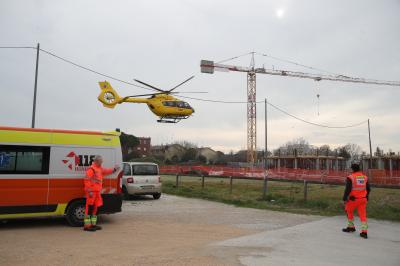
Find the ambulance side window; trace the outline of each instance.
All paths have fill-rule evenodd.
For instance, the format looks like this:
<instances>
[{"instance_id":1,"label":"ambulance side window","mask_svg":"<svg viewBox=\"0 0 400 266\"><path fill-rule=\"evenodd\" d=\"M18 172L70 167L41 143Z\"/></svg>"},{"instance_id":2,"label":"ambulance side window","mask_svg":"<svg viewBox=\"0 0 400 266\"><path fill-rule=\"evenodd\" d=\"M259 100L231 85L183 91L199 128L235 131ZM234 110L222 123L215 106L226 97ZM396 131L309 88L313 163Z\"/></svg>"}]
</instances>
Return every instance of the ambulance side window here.
<instances>
[{"instance_id":1,"label":"ambulance side window","mask_svg":"<svg viewBox=\"0 0 400 266\"><path fill-rule=\"evenodd\" d=\"M132 175L131 170L131 166L128 164L124 164L123 171L124 171L124 175L126 176L130 176Z\"/></svg>"},{"instance_id":2,"label":"ambulance side window","mask_svg":"<svg viewBox=\"0 0 400 266\"><path fill-rule=\"evenodd\" d=\"M0 145L0 174L49 174L50 147L30 146L6 145Z\"/></svg>"}]
</instances>

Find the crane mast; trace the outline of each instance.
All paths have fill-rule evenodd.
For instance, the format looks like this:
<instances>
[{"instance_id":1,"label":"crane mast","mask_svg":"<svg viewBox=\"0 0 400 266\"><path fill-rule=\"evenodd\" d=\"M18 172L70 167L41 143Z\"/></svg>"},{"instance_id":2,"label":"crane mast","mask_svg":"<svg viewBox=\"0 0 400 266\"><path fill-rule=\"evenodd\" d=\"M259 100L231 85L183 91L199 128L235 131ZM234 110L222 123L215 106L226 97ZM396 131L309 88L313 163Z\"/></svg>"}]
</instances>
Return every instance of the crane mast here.
<instances>
[{"instance_id":1,"label":"crane mast","mask_svg":"<svg viewBox=\"0 0 400 266\"><path fill-rule=\"evenodd\" d=\"M254 57L254 53L252 53L252 57L249 71L247 73L247 162L253 163L257 161L257 150L256 143L257 143L256 139L257 135L256 120L256 104L257 106L256 99L256 77Z\"/></svg>"}]
</instances>

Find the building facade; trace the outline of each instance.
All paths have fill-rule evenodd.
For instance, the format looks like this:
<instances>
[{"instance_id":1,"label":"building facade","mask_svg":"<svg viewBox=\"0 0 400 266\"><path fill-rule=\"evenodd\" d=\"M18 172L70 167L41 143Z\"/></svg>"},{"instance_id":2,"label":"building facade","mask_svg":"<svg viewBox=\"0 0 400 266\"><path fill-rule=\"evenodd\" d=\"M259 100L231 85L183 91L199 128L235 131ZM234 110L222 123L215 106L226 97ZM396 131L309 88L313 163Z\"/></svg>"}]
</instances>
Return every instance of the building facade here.
<instances>
[{"instance_id":1,"label":"building facade","mask_svg":"<svg viewBox=\"0 0 400 266\"><path fill-rule=\"evenodd\" d=\"M139 144L135 147L132 149L141 157L145 157L150 154L151 150L151 138L149 137L138 137L139 141Z\"/></svg>"}]
</instances>

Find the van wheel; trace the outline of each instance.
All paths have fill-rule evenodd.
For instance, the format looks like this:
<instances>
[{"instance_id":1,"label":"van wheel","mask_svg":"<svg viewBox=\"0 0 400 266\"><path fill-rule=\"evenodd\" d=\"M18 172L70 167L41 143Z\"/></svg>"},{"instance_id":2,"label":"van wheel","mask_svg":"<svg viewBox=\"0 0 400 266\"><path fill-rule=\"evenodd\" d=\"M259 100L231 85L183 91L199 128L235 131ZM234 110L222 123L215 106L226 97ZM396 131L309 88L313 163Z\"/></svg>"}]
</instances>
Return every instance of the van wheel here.
<instances>
[{"instance_id":1,"label":"van wheel","mask_svg":"<svg viewBox=\"0 0 400 266\"><path fill-rule=\"evenodd\" d=\"M66 214L66 218L67 220L70 225L76 227L83 226L83 222L85 214L85 202L83 201L76 201L72 203L71 203L67 210Z\"/></svg>"},{"instance_id":2,"label":"van wheel","mask_svg":"<svg viewBox=\"0 0 400 266\"><path fill-rule=\"evenodd\" d=\"M122 187L123 199L125 200L129 200L130 198L130 196L125 186Z\"/></svg>"},{"instance_id":3,"label":"van wheel","mask_svg":"<svg viewBox=\"0 0 400 266\"><path fill-rule=\"evenodd\" d=\"M157 194L153 194L153 198L155 199L159 199L161 197L161 193L155 193Z\"/></svg>"}]
</instances>

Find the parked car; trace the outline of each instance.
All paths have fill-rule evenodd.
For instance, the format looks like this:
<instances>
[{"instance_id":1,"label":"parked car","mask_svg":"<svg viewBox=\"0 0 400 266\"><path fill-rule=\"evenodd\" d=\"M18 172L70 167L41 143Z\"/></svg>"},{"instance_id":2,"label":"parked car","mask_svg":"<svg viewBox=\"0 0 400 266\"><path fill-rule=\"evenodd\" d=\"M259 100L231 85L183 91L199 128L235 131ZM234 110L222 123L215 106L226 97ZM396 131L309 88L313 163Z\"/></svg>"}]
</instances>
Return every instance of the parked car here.
<instances>
[{"instance_id":1,"label":"parked car","mask_svg":"<svg viewBox=\"0 0 400 266\"><path fill-rule=\"evenodd\" d=\"M161 196L161 190L162 186L161 179L159 173L159 169L158 165L154 163L142 162L124 162L123 165L122 191L124 195L125 199L129 199L133 195L152 195L154 199L159 199Z\"/></svg>"}]
</instances>

